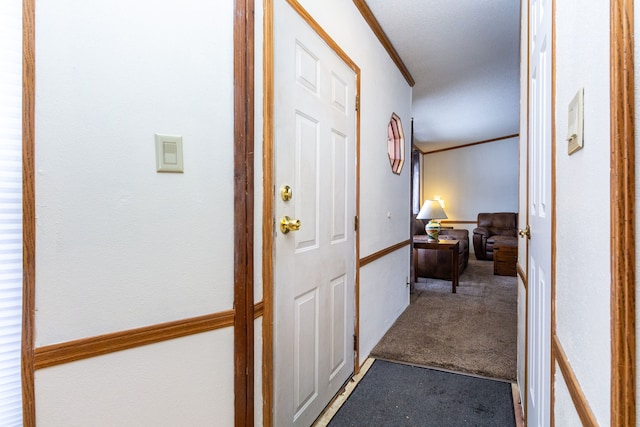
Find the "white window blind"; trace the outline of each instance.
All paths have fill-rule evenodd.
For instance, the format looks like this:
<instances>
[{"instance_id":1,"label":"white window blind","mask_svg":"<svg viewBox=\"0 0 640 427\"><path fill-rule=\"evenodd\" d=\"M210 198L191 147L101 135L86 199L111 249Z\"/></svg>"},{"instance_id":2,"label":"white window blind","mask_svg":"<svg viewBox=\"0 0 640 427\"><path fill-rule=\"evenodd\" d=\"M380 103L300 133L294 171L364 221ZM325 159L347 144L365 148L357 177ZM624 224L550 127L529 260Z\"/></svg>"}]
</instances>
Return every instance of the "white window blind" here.
<instances>
[{"instance_id":1,"label":"white window blind","mask_svg":"<svg viewBox=\"0 0 640 427\"><path fill-rule=\"evenodd\" d=\"M21 154L22 100L22 0L1 0L0 5L0 426L22 426L22 398L20 364L21 342L22 299L22 158Z\"/></svg>"}]
</instances>

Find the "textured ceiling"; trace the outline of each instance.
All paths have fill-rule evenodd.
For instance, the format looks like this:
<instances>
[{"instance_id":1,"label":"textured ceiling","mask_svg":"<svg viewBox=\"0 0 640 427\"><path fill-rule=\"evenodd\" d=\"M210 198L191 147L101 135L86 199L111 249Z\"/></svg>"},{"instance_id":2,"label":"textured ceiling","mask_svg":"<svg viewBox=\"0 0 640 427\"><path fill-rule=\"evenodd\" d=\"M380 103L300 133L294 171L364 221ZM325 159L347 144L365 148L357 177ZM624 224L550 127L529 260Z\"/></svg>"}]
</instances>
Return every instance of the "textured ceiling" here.
<instances>
[{"instance_id":1,"label":"textured ceiling","mask_svg":"<svg viewBox=\"0 0 640 427\"><path fill-rule=\"evenodd\" d=\"M414 141L423 152L517 134L519 130L519 56L520 2L516 0L365 0L416 82L413 91Z\"/></svg>"}]
</instances>

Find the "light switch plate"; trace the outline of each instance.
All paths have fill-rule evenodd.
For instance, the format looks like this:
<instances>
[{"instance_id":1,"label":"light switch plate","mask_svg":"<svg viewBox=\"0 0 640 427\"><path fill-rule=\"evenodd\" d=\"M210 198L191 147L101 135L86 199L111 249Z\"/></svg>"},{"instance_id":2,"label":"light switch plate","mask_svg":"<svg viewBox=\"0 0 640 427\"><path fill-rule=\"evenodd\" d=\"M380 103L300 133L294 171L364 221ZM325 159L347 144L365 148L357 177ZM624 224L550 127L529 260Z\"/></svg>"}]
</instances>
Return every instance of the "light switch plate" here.
<instances>
[{"instance_id":1,"label":"light switch plate","mask_svg":"<svg viewBox=\"0 0 640 427\"><path fill-rule=\"evenodd\" d=\"M155 134L156 160L157 172L184 173L183 160L182 137L173 135Z\"/></svg>"},{"instance_id":2,"label":"light switch plate","mask_svg":"<svg viewBox=\"0 0 640 427\"><path fill-rule=\"evenodd\" d=\"M580 88L570 103L569 107L567 140L568 144L568 154L570 155L583 148L583 126L584 108L583 103L584 93L584 89Z\"/></svg>"}]
</instances>

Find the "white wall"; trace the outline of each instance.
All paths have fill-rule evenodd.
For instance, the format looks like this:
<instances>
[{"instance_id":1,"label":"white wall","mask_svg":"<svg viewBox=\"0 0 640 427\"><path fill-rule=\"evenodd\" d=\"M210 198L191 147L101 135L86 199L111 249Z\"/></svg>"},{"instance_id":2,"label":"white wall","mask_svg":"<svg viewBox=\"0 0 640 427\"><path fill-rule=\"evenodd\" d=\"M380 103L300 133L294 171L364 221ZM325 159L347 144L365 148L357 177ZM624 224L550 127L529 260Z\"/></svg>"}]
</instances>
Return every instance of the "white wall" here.
<instances>
[{"instance_id":1,"label":"white wall","mask_svg":"<svg viewBox=\"0 0 640 427\"><path fill-rule=\"evenodd\" d=\"M36 159L37 175L37 346L232 308L233 256L233 231L228 222L214 220L232 213L233 158L232 5L222 6L214 1L156 2L149 17L150 8L123 0L98 2L69 1L37 3ZM154 132L183 135L185 174L160 174L155 171Z\"/></svg>"},{"instance_id":2,"label":"white wall","mask_svg":"<svg viewBox=\"0 0 640 427\"><path fill-rule=\"evenodd\" d=\"M583 424L575 407L572 401L572 398L565 381L560 373L556 378L554 394L555 402L555 415L556 419L562 420L562 427L581 427ZM556 363L555 368L556 372L560 372L560 367Z\"/></svg>"},{"instance_id":3,"label":"white wall","mask_svg":"<svg viewBox=\"0 0 640 427\"><path fill-rule=\"evenodd\" d=\"M340 0L326 0L322 2L304 0L300 2L361 69L360 178L360 257L364 257L405 240L409 238L410 222L410 153L411 89L353 3ZM407 305L409 300L406 282L409 272L409 251L404 249L366 265L361 269L360 286L361 301L360 310L360 355L362 363L379 338L393 322ZM405 164L400 175L395 175L391 172L387 151L387 127L393 111L401 118L406 137L405 146Z\"/></svg>"},{"instance_id":4,"label":"white wall","mask_svg":"<svg viewBox=\"0 0 640 427\"><path fill-rule=\"evenodd\" d=\"M601 425L609 425L610 409L610 368L611 362L610 325L610 237L608 232L610 221L610 141L609 4L605 2L595 2L586 7L577 0L556 2L556 144L556 323L557 335L593 412ZM569 157L566 145L568 105L580 87L584 87L584 148ZM556 425L565 425L563 401L556 404ZM595 224L603 224L607 231L603 233L593 232ZM561 373L557 371L556 384L560 384Z\"/></svg>"},{"instance_id":5,"label":"white wall","mask_svg":"<svg viewBox=\"0 0 640 427\"><path fill-rule=\"evenodd\" d=\"M405 266L410 255L410 248L407 247L387 255L386 266L391 267L387 269L377 267L372 265L361 268L360 279L361 286L360 291L360 320L361 324L360 335L360 363L363 363L376 345L408 305L407 296L408 285Z\"/></svg>"},{"instance_id":6,"label":"white wall","mask_svg":"<svg viewBox=\"0 0 640 427\"><path fill-rule=\"evenodd\" d=\"M128 350L36 371L37 426L78 426L151 426L210 425L233 426L233 369L220 369L233 365L233 348L227 344L233 340L233 330L228 328Z\"/></svg>"},{"instance_id":7,"label":"white wall","mask_svg":"<svg viewBox=\"0 0 640 427\"><path fill-rule=\"evenodd\" d=\"M518 212L518 137L425 155L423 157L423 199L431 199L438 194L445 202L445 210L448 216L448 221L476 221L479 212Z\"/></svg>"},{"instance_id":8,"label":"white wall","mask_svg":"<svg viewBox=\"0 0 640 427\"><path fill-rule=\"evenodd\" d=\"M40 346L231 309L233 298L233 192L233 3L214 0L163 0L150 2L61 0L36 2L36 188L37 222L35 346ZM177 424L190 415L206 424L233 419L233 336L231 328L36 371L37 419L41 425L95 425L142 419L149 425ZM155 170L154 136L155 132L183 135L185 174L158 174ZM170 401L192 400L191 406L166 404Z\"/></svg>"},{"instance_id":9,"label":"white wall","mask_svg":"<svg viewBox=\"0 0 640 427\"><path fill-rule=\"evenodd\" d=\"M519 138L515 137L508 139L430 154L422 155L422 193L423 201L439 196L445 203L445 211L448 217L446 225L459 229L468 229L470 238L470 251L473 252L472 235L476 224L456 224L455 221L477 221L478 212L518 212L518 148Z\"/></svg>"}]
</instances>

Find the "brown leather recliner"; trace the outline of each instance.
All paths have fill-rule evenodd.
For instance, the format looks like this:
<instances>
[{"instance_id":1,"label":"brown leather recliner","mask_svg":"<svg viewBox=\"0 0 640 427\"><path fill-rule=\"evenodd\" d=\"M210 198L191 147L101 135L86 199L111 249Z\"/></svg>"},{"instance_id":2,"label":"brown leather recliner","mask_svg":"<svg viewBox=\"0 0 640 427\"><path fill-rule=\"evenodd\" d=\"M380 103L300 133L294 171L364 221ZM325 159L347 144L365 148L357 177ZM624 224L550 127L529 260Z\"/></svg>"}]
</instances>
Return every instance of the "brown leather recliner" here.
<instances>
[{"instance_id":1,"label":"brown leather recliner","mask_svg":"<svg viewBox=\"0 0 640 427\"><path fill-rule=\"evenodd\" d=\"M429 249L417 249L416 276L421 277L435 278L446 280L452 280L451 263L451 255L450 251L441 251ZM469 253L469 234L467 229L442 229L439 236L440 240L459 240L459 260L458 269L460 275L468 265ZM419 235L426 235L423 220L414 220L414 236Z\"/></svg>"},{"instance_id":2,"label":"brown leather recliner","mask_svg":"<svg viewBox=\"0 0 640 427\"><path fill-rule=\"evenodd\" d=\"M478 213L478 227L473 230L473 242L475 255L478 260L493 260L493 248L498 243L504 243L512 245L517 245L517 213L511 213L502 212L498 213Z\"/></svg>"}]
</instances>

